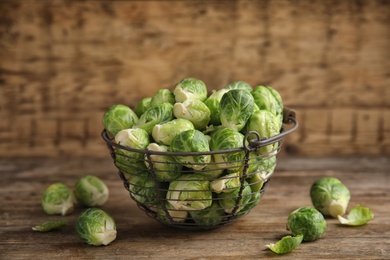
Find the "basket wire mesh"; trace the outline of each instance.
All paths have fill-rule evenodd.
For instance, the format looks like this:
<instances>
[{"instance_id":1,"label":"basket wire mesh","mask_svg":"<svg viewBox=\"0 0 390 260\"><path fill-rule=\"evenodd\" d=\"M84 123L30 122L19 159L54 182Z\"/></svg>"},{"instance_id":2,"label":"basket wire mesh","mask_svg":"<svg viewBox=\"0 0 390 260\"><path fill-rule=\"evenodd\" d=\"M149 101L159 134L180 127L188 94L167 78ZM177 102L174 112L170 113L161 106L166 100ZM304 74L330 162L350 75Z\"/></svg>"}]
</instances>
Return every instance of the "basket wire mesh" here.
<instances>
[{"instance_id":1,"label":"basket wire mesh","mask_svg":"<svg viewBox=\"0 0 390 260\"><path fill-rule=\"evenodd\" d=\"M106 130L102 130L102 138L106 143L125 188L138 207L150 217L166 225L182 229L199 230L205 230L212 229L233 223L250 212L250 210L258 204L268 185L277 163L277 155L281 149L284 137L297 129L298 123L293 110L285 108L283 124L294 124L287 130L283 127L279 135L268 138L262 138L257 132L251 131L245 135L243 146L235 149L204 152L167 152L147 150L139 150L117 144L108 134ZM174 160L174 156L225 156L230 154L237 155L238 160L231 160L227 163L215 162L193 165L184 165ZM258 152L262 148L267 148L265 152ZM173 160L164 160L167 158L173 158Z\"/></svg>"}]
</instances>

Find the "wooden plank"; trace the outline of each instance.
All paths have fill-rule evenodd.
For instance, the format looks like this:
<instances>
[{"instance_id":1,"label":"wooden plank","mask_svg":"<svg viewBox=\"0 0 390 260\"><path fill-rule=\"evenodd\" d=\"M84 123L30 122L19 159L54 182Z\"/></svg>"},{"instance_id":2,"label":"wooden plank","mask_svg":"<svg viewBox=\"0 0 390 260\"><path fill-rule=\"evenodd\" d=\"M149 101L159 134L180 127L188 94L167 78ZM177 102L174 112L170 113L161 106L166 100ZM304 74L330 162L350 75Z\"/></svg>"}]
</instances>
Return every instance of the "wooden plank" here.
<instances>
[{"instance_id":1,"label":"wooden plank","mask_svg":"<svg viewBox=\"0 0 390 260\"><path fill-rule=\"evenodd\" d=\"M39 159L0 160L0 173L3 180L0 184L0 201L1 205L0 232L1 237L0 248L3 258L9 259L42 258L82 258L86 256L100 259L129 257L139 259L147 258L152 259L193 259L197 258L208 259L252 259L276 256L264 247L270 243L274 243L284 236L291 234L286 229L287 214L301 206L312 205L308 193L311 185L316 179L327 176L337 177L349 187L352 195L348 210L357 204L363 204L373 210L375 218L365 226L347 228L339 225L336 219L327 218L327 229L323 238L313 242L303 243L287 256L299 259L385 259L389 259L388 242L390 235L390 225L388 221L389 210L385 205L388 199L388 163L384 162L387 168L376 168L374 164L356 166L355 162L362 162L362 158L344 161L337 159L338 163L334 164L334 160L311 161L307 159L295 162L293 169L281 169L276 172L259 205L234 224L214 230L198 232L174 229L160 224L143 213L129 197L114 169L111 161L85 158L70 160L64 158L55 160ZM74 226L78 216L84 208L77 206L73 214L66 216L47 216L42 210L40 203L43 190L51 183L61 181L72 187L77 180L87 174L92 174L104 179L111 193L109 199L102 208L115 218L118 234L116 240L106 247L97 247L85 245L77 236ZM61 230L46 233L32 232L31 227L45 221L58 219L68 220L68 226ZM344 163L342 168L339 163Z\"/></svg>"}]
</instances>

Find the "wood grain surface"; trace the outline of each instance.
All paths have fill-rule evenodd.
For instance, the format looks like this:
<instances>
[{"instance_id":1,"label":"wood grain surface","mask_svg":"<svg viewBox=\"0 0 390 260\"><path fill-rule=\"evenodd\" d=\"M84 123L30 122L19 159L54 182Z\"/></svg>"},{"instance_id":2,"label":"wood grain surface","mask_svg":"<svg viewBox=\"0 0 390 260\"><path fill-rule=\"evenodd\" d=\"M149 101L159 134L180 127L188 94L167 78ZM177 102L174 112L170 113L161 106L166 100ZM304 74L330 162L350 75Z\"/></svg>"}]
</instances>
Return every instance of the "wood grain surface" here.
<instances>
[{"instance_id":1,"label":"wood grain surface","mask_svg":"<svg viewBox=\"0 0 390 260\"><path fill-rule=\"evenodd\" d=\"M389 178L390 163L388 158L357 158L344 160L337 158L307 159L291 158L281 159L277 169L259 205L253 209L250 213L233 224L210 231L185 231L165 226L145 215L130 198L117 174L111 161L98 159L74 159L70 160L58 159L0 159L0 166L0 246L0 259L193 259L252 259L273 258L278 256L265 248L267 244L274 243L284 236L291 234L286 229L287 214L299 207L311 205L309 194L310 186L317 178L331 176L339 178L351 190L351 199L348 210L358 204L368 206L375 214L374 219L366 225L358 227L341 227L336 219L326 219L328 225L325 235L316 241L304 243L283 258L296 259L390 259L390 222L388 205L390 179ZM118 234L116 240L107 246L96 247L85 244L77 236L74 226L77 218L83 208L78 206L73 214L66 216L48 216L43 212L40 202L43 191L49 184L61 181L73 188L75 181L87 174L97 175L106 182L111 196L102 208L113 216L116 222ZM69 225L60 230L44 233L33 231L32 227L45 221L59 219L66 220Z\"/></svg>"},{"instance_id":2,"label":"wood grain surface","mask_svg":"<svg viewBox=\"0 0 390 260\"><path fill-rule=\"evenodd\" d=\"M102 114L111 104L122 103L133 106L143 97L153 95L159 88L172 88L180 79L191 76L201 78L207 85L209 90L222 88L231 81L244 80L253 85L270 84L280 92L286 105L297 110L300 126L299 131L289 138L283 154L312 156L325 155L390 155L390 51L390 2L381 0L313 1L262 0L214 1L194 0L184 1L68 1L54 0L24 1L2 0L0 7L0 157L48 156L53 157L106 157L100 136Z\"/></svg>"}]
</instances>

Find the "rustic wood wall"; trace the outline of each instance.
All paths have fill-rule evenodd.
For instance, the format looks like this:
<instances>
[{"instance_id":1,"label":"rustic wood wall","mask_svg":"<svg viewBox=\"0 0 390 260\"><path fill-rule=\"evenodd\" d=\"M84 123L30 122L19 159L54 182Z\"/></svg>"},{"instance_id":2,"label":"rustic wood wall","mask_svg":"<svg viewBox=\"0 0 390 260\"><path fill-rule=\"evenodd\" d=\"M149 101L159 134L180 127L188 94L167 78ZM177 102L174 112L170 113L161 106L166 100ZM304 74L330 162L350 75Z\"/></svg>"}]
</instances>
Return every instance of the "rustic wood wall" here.
<instances>
[{"instance_id":1,"label":"rustic wood wall","mask_svg":"<svg viewBox=\"0 0 390 260\"><path fill-rule=\"evenodd\" d=\"M253 85L268 84L280 91L286 105L296 109L300 125L299 130L286 139L283 155L321 156L326 155L390 155L390 1L369 0L343 1L295 1L277 0L257 1L253 0L223 1L65 1L1 0L0 7L0 157L35 156L78 156L107 157L108 152L100 136L102 115L105 109L116 102L133 106L142 97L151 95L159 88L170 88L182 78L190 76L201 78L210 89L222 87L233 80L243 80Z\"/></svg>"}]
</instances>

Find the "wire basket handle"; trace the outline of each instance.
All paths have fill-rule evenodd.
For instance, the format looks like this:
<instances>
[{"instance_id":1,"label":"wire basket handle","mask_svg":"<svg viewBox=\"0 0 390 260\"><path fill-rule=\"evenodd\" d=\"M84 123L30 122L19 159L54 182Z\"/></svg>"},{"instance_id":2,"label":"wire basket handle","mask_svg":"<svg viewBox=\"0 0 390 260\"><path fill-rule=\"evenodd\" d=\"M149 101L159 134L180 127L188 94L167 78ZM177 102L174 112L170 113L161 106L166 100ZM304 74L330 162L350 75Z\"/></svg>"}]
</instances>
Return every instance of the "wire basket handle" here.
<instances>
[{"instance_id":1,"label":"wire basket handle","mask_svg":"<svg viewBox=\"0 0 390 260\"><path fill-rule=\"evenodd\" d=\"M263 147L274 143L279 141L289 134L296 130L298 127L298 122L296 118L296 114L295 110L285 107L283 111L283 123L286 124L293 124L293 125L290 129L286 130L282 129L284 130L279 134L275 136L268 138L261 137L259 133L255 131L251 131L246 134L244 140L244 148L247 150L254 150L260 147ZM254 139L249 141L249 145L246 145L246 140L248 140L249 136L250 135L254 135L257 137Z\"/></svg>"}]
</instances>

